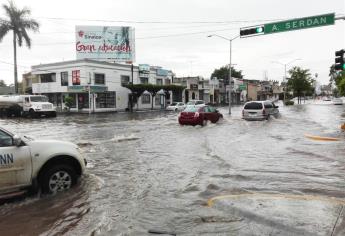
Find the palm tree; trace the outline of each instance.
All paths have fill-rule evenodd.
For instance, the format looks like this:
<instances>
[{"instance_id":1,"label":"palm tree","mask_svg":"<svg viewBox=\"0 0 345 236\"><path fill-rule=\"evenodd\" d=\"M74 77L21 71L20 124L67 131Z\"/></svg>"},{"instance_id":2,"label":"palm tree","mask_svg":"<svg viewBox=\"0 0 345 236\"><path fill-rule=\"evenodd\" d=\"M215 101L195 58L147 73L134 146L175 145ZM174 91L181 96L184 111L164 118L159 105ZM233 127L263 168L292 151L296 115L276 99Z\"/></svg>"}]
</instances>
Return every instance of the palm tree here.
<instances>
[{"instance_id":1,"label":"palm tree","mask_svg":"<svg viewBox=\"0 0 345 236\"><path fill-rule=\"evenodd\" d=\"M33 19L29 18L31 12L28 8L24 7L23 9L18 9L13 2L9 0L8 5L4 4L2 6L5 11L7 18L0 18L0 43L5 36L11 31L13 32L13 37L14 59L14 74L15 92L18 93L18 86L17 63L17 42L20 48L24 40L28 48L32 47L31 46L31 40L26 30L30 30L36 32L39 30L39 23Z\"/></svg>"}]
</instances>

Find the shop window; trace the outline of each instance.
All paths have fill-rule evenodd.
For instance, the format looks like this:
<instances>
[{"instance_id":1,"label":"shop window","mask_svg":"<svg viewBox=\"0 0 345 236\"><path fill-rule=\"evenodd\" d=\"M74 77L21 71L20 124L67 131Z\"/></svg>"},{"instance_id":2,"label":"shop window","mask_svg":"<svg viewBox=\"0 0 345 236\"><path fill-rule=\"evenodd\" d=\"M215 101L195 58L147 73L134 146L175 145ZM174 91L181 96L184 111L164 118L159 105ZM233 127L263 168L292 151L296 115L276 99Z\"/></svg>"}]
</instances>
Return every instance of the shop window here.
<instances>
[{"instance_id":1,"label":"shop window","mask_svg":"<svg viewBox=\"0 0 345 236\"><path fill-rule=\"evenodd\" d=\"M96 81L93 83L98 84L104 85L105 83L105 74L96 73L94 74L95 80Z\"/></svg>"},{"instance_id":2,"label":"shop window","mask_svg":"<svg viewBox=\"0 0 345 236\"><path fill-rule=\"evenodd\" d=\"M68 72L61 72L61 86L68 86Z\"/></svg>"},{"instance_id":3,"label":"shop window","mask_svg":"<svg viewBox=\"0 0 345 236\"><path fill-rule=\"evenodd\" d=\"M170 79L165 79L165 85L167 85L171 84L171 83Z\"/></svg>"},{"instance_id":4,"label":"shop window","mask_svg":"<svg viewBox=\"0 0 345 236\"><path fill-rule=\"evenodd\" d=\"M116 92L108 92L104 93L97 93L96 102L96 108L116 108Z\"/></svg>"},{"instance_id":5,"label":"shop window","mask_svg":"<svg viewBox=\"0 0 345 236\"><path fill-rule=\"evenodd\" d=\"M84 93L82 94L78 94L78 109L87 108L89 108L89 95L88 93Z\"/></svg>"},{"instance_id":6,"label":"shop window","mask_svg":"<svg viewBox=\"0 0 345 236\"><path fill-rule=\"evenodd\" d=\"M143 94L141 97L142 104L150 104L150 95L148 94Z\"/></svg>"},{"instance_id":7,"label":"shop window","mask_svg":"<svg viewBox=\"0 0 345 236\"><path fill-rule=\"evenodd\" d=\"M76 70L72 71L72 84L75 85L80 85L80 70Z\"/></svg>"},{"instance_id":8,"label":"shop window","mask_svg":"<svg viewBox=\"0 0 345 236\"><path fill-rule=\"evenodd\" d=\"M163 80L161 79L157 79L156 82L157 85L162 85L163 84Z\"/></svg>"},{"instance_id":9,"label":"shop window","mask_svg":"<svg viewBox=\"0 0 345 236\"><path fill-rule=\"evenodd\" d=\"M140 83L143 84L148 84L148 78L145 78L141 77L140 79Z\"/></svg>"},{"instance_id":10,"label":"shop window","mask_svg":"<svg viewBox=\"0 0 345 236\"><path fill-rule=\"evenodd\" d=\"M129 84L130 78L129 76L121 75L121 83L122 85L126 85Z\"/></svg>"},{"instance_id":11,"label":"shop window","mask_svg":"<svg viewBox=\"0 0 345 236\"><path fill-rule=\"evenodd\" d=\"M41 83L43 83L56 82L56 73L50 73L46 74L41 74L40 77L41 79Z\"/></svg>"}]
</instances>

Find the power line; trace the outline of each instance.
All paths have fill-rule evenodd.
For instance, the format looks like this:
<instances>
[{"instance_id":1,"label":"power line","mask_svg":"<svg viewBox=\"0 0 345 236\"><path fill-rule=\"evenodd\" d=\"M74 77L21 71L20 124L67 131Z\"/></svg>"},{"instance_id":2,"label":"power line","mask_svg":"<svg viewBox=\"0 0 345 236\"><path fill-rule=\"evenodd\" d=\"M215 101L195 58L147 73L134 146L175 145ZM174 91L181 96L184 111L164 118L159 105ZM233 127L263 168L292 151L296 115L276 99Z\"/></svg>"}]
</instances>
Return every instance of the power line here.
<instances>
[{"instance_id":1,"label":"power line","mask_svg":"<svg viewBox=\"0 0 345 236\"><path fill-rule=\"evenodd\" d=\"M67 21L77 21L98 22L105 22L120 23L141 24L228 24L239 23L260 22L275 21L282 20L286 20L284 19L266 19L246 20L242 20L222 21L141 21L121 20L116 20L96 19L90 19L72 18L52 17L35 17L38 18L50 20Z\"/></svg>"}]
</instances>

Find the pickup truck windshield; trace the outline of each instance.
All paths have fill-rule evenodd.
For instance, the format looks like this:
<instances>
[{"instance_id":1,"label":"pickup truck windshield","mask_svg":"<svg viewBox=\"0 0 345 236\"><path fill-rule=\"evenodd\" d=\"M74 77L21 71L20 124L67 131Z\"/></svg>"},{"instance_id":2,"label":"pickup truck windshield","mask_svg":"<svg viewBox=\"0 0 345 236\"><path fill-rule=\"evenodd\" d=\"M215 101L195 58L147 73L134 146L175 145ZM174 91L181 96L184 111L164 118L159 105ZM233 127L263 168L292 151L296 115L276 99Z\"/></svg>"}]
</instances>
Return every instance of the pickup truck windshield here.
<instances>
[{"instance_id":1,"label":"pickup truck windshield","mask_svg":"<svg viewBox=\"0 0 345 236\"><path fill-rule=\"evenodd\" d=\"M48 98L44 96L31 96L30 98L31 102L48 102Z\"/></svg>"}]
</instances>

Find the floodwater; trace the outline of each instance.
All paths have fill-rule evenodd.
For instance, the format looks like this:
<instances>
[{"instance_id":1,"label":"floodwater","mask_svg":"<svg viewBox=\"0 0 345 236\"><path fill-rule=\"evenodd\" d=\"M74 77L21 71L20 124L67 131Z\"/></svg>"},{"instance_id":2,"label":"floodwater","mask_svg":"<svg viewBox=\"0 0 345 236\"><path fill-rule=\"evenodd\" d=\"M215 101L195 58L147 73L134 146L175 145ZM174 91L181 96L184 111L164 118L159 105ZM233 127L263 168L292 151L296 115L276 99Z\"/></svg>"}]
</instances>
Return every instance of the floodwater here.
<instances>
[{"instance_id":1,"label":"floodwater","mask_svg":"<svg viewBox=\"0 0 345 236\"><path fill-rule=\"evenodd\" d=\"M75 189L53 196L41 198L34 196L0 205L0 235L155 235L148 232L164 232L171 235L344 235L345 221L343 206L345 202L345 133L340 130L340 125L345 122L345 107L328 104L310 104L300 106L280 107L280 116L271 118L267 121L248 122L241 119L241 107L234 107L232 116L227 116L227 108L219 108L225 118L217 124L209 124L205 127L178 126L176 113L161 112L143 113L120 113L88 115L63 115L50 119L0 119L0 125L16 133L42 139L55 139L71 141L80 145L88 162L87 173ZM335 142L317 141L306 138L305 134L333 137L339 137L342 141Z\"/></svg>"}]
</instances>

